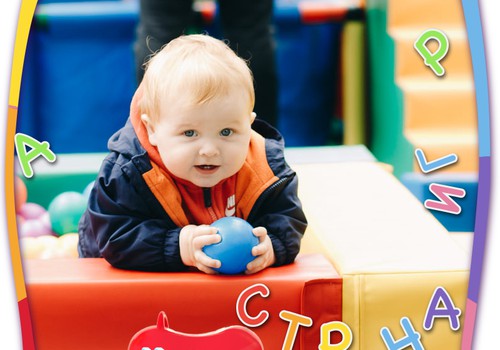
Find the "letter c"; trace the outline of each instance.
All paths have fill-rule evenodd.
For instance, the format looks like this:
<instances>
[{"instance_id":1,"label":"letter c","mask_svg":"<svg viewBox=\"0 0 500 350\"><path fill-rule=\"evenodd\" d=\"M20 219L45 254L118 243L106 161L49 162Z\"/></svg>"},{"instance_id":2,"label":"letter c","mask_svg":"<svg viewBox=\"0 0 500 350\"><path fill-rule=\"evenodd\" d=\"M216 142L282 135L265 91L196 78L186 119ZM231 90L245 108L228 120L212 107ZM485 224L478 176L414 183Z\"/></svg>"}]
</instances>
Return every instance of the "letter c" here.
<instances>
[{"instance_id":1,"label":"letter c","mask_svg":"<svg viewBox=\"0 0 500 350\"><path fill-rule=\"evenodd\" d=\"M263 297L268 297L270 294L269 288L266 285L258 283L247 288L239 295L236 306L236 310L239 320L245 325L249 327L257 327L261 325L266 322L269 317L269 312L264 310L259 312L257 316L253 317L247 313L247 304L250 298L259 293Z\"/></svg>"}]
</instances>

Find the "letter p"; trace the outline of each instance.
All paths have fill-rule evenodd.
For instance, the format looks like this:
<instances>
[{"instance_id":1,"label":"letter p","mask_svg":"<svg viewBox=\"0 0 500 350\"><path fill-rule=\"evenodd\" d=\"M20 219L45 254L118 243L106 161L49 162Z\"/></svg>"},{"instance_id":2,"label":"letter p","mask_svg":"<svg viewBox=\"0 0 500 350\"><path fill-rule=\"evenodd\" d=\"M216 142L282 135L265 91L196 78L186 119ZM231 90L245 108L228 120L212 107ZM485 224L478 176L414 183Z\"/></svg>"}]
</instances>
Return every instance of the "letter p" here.
<instances>
[{"instance_id":1,"label":"letter p","mask_svg":"<svg viewBox=\"0 0 500 350\"><path fill-rule=\"evenodd\" d=\"M444 33L436 29L430 29L421 34L420 37L414 42L414 47L424 60L425 65L430 67L437 76L441 76L444 75L445 71L444 67L438 62L445 57L447 53L449 48L449 44L448 39ZM430 51L426 44L430 39L436 40L439 45L438 49L434 52Z\"/></svg>"}]
</instances>

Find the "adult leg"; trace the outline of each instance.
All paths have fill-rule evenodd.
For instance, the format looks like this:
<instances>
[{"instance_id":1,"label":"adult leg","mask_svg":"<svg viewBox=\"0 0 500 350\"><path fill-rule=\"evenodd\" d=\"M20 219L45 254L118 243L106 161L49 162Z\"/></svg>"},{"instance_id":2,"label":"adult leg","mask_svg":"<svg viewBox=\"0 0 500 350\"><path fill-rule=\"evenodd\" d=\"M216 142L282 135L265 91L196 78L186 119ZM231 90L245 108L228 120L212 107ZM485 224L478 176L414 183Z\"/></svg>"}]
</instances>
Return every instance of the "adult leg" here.
<instances>
[{"instance_id":1,"label":"adult leg","mask_svg":"<svg viewBox=\"0 0 500 350\"><path fill-rule=\"evenodd\" d=\"M272 125L277 126L278 102L278 87L276 69L275 46L272 27L273 9L273 0L219 0L219 4L222 28L226 39L228 39L231 47L240 57L249 61L255 83L256 103L255 110L257 117L267 121Z\"/></svg>"},{"instance_id":2,"label":"adult leg","mask_svg":"<svg viewBox=\"0 0 500 350\"><path fill-rule=\"evenodd\" d=\"M140 83L144 73L144 69L143 65L152 54L157 51L168 42L184 33L191 22L192 18L192 1L188 0L140 0L140 16L137 31L136 40L134 44L134 51L135 57L137 82Z\"/></svg>"}]
</instances>

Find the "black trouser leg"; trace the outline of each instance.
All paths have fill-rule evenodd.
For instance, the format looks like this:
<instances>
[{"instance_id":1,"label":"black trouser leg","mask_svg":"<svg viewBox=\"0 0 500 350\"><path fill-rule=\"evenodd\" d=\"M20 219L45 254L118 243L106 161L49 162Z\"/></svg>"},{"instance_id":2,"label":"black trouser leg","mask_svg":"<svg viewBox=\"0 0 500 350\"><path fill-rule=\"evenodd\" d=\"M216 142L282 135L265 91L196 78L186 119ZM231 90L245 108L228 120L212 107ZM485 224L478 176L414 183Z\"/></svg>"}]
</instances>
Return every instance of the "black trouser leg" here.
<instances>
[{"instance_id":1,"label":"black trouser leg","mask_svg":"<svg viewBox=\"0 0 500 350\"><path fill-rule=\"evenodd\" d=\"M232 48L243 59L249 60L255 83L256 103L255 110L257 117L267 121L272 125L277 126L278 108L278 88L276 68L275 45L272 28L273 0L256 0L252 1L244 0L219 0L222 29Z\"/></svg>"},{"instance_id":2,"label":"black trouser leg","mask_svg":"<svg viewBox=\"0 0 500 350\"><path fill-rule=\"evenodd\" d=\"M140 0L140 17L137 29L137 37L134 45L134 49L136 64L136 74L138 83L143 79L144 69L143 65L147 60L150 55L158 50L164 45L184 33L191 23L192 17L192 1L188 0Z\"/></svg>"}]
</instances>

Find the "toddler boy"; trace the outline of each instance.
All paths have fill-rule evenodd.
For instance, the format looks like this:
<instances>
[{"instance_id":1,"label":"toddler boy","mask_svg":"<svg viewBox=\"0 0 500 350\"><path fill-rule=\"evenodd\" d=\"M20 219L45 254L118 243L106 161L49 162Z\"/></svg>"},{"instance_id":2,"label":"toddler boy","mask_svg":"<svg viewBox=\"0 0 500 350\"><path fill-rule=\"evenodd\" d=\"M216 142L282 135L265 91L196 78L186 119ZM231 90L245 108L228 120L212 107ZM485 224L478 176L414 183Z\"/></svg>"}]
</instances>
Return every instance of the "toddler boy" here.
<instances>
[{"instance_id":1,"label":"toddler boy","mask_svg":"<svg viewBox=\"0 0 500 350\"><path fill-rule=\"evenodd\" d=\"M255 273L269 266L279 266L293 262L300 249L300 242L307 224L297 193L297 176L284 160L283 140L280 134L266 123L255 119L252 75L246 63L241 59L223 42L205 35L191 35L180 37L170 42L149 61L143 80L132 100L130 116L125 126L111 137L108 144L110 152L103 162L79 227L79 253L81 257L103 257L112 265L119 268L152 271L179 271L191 266L207 273L215 273L214 268L220 267L220 261L208 257L202 250L203 246L220 242L216 228L207 225L224 216L236 216L246 220L254 227L253 234L259 238L259 244L252 249L255 259L247 265L246 273Z\"/></svg>"}]
</instances>

